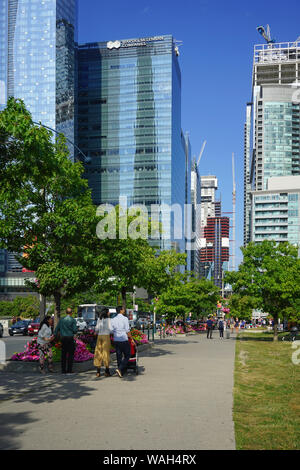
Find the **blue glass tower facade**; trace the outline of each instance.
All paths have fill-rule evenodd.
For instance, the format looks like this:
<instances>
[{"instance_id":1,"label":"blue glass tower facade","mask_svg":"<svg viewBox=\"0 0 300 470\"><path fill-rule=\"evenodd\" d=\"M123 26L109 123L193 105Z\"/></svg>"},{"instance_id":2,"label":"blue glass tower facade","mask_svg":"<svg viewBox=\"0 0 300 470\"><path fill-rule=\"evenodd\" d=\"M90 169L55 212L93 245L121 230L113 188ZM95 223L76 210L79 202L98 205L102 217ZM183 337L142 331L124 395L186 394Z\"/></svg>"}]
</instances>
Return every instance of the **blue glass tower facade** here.
<instances>
[{"instance_id":1,"label":"blue glass tower facade","mask_svg":"<svg viewBox=\"0 0 300 470\"><path fill-rule=\"evenodd\" d=\"M0 0L0 106L5 105L8 96L23 99L34 120L62 132L73 142L75 138L75 98L76 94L75 85L75 46L77 31L77 0ZM70 148L72 159L74 151Z\"/></svg>"},{"instance_id":2,"label":"blue glass tower facade","mask_svg":"<svg viewBox=\"0 0 300 470\"><path fill-rule=\"evenodd\" d=\"M179 204L183 212L187 192L185 183L186 167L185 146L182 139L181 124L181 76L175 44L172 36L156 36L156 37L104 42L80 45L78 51L78 146L92 160L85 168L95 204L118 204L120 196L127 196L128 205L137 204L144 204L150 209L152 205L171 204ZM160 248L169 248L174 245L179 251L185 252L184 233L181 240L177 240L171 235L170 240L160 240ZM182 234L184 231L184 222L182 222Z\"/></svg>"}]
</instances>

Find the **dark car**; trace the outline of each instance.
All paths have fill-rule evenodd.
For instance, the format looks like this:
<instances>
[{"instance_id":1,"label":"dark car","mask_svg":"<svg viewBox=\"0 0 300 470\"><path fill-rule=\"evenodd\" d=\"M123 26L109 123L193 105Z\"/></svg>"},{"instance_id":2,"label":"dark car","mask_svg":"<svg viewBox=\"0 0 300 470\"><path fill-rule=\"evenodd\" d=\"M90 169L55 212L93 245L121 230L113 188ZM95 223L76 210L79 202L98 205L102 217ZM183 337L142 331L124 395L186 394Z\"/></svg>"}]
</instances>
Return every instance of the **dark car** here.
<instances>
[{"instance_id":1,"label":"dark car","mask_svg":"<svg viewBox=\"0 0 300 470\"><path fill-rule=\"evenodd\" d=\"M28 326L28 335L30 336L37 335L39 330L40 322L39 318L35 318L37 319L31 321Z\"/></svg>"},{"instance_id":2,"label":"dark car","mask_svg":"<svg viewBox=\"0 0 300 470\"><path fill-rule=\"evenodd\" d=\"M3 333L4 329L2 323L0 323L0 338L4 337L3 336Z\"/></svg>"},{"instance_id":3,"label":"dark car","mask_svg":"<svg viewBox=\"0 0 300 470\"><path fill-rule=\"evenodd\" d=\"M10 336L14 336L16 334L21 334L25 336L28 332L28 324L31 323L27 320L23 320L16 322L16 323L9 327L9 334Z\"/></svg>"}]
</instances>

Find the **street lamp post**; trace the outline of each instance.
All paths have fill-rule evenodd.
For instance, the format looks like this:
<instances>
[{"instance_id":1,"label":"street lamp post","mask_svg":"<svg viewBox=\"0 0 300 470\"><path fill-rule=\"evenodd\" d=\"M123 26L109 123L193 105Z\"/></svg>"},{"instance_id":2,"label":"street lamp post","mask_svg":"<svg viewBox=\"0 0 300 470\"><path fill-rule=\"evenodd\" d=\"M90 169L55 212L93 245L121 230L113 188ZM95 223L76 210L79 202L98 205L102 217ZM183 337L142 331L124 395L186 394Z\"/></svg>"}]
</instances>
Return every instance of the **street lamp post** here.
<instances>
[{"instance_id":1,"label":"street lamp post","mask_svg":"<svg viewBox=\"0 0 300 470\"><path fill-rule=\"evenodd\" d=\"M91 158L86 156L79 148L77 145L64 135L65 138L67 142L68 142L80 153L83 158L85 163L90 163L91 159ZM39 122L32 121L33 123L33 124L41 126L57 134L57 135L64 134L61 132L59 132L56 130Z\"/></svg>"}]
</instances>

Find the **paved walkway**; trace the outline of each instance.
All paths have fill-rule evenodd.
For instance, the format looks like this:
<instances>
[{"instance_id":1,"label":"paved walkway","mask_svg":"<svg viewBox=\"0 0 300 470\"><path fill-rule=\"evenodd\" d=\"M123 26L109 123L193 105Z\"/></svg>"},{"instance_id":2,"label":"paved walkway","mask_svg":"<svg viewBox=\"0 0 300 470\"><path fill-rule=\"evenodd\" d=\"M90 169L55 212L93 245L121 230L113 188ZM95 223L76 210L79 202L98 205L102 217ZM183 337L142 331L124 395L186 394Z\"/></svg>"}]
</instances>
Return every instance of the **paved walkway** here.
<instances>
[{"instance_id":1,"label":"paved walkway","mask_svg":"<svg viewBox=\"0 0 300 470\"><path fill-rule=\"evenodd\" d=\"M232 394L235 347L234 338L222 340L218 338L218 332L214 332L215 338L209 341L204 334L156 341L153 347L142 354L139 360L140 373L137 377L131 370L123 380L117 377L96 379L93 371L67 376L58 374L45 376L0 373L0 449L46 449L145 450L188 450L235 449L234 428L232 417L233 398Z\"/></svg>"}]
</instances>

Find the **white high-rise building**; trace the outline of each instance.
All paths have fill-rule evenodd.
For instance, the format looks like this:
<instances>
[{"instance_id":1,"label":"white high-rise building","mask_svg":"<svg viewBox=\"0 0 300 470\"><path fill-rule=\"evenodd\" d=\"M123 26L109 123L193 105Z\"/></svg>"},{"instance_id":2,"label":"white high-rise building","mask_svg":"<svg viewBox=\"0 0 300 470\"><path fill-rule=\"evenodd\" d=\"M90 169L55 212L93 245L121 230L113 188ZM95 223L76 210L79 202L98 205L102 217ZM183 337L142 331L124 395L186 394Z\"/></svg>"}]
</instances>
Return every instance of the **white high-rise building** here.
<instances>
[{"instance_id":1,"label":"white high-rise building","mask_svg":"<svg viewBox=\"0 0 300 470\"><path fill-rule=\"evenodd\" d=\"M252 89L252 100L247 105L247 110L245 127L244 198L244 245L260 238L256 236L256 224L254 218L256 212L252 202L257 199L259 191L265 191L269 189L269 180L275 177L299 175L300 169L300 41L281 43L270 43L255 46L254 51Z\"/></svg>"}]
</instances>

